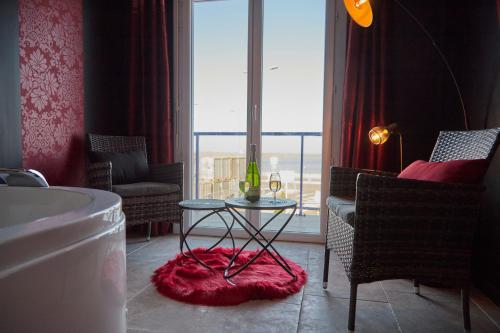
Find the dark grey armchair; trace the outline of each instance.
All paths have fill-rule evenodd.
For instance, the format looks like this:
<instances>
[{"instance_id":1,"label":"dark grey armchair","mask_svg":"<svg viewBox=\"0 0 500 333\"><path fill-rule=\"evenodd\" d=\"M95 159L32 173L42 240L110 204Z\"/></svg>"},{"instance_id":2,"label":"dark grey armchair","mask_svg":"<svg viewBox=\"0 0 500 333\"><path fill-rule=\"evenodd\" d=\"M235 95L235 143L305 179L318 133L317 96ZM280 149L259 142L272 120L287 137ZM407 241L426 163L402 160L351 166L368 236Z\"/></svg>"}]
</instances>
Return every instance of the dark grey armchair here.
<instances>
[{"instance_id":1,"label":"dark grey armchair","mask_svg":"<svg viewBox=\"0 0 500 333\"><path fill-rule=\"evenodd\" d=\"M469 292L473 238L479 214L482 185L452 184L395 178L396 174L356 169L331 167L330 194L327 203L329 214L325 250L323 287L327 289L330 250L334 250L341 260L351 285L348 329L354 332L357 289L359 284L391 279L413 279L417 294L419 283L428 283L460 288L462 293L464 328L470 331ZM475 131L441 132L430 159L431 162L465 159L491 159L498 144L500 128Z\"/></svg>"},{"instance_id":2,"label":"dark grey armchair","mask_svg":"<svg viewBox=\"0 0 500 333\"><path fill-rule=\"evenodd\" d=\"M112 161L89 163L88 176L89 187L115 192L122 197L123 209L126 216L126 225L148 224L147 241L151 237L151 223L182 223L182 212L178 205L183 197L183 163L177 163L162 165L147 165L147 156L145 138L141 137L109 136L89 134L88 139L89 158L92 162L92 153L127 153L142 152L144 157L145 170L142 178L130 183L122 184L113 184L112 167Z\"/></svg>"}]
</instances>

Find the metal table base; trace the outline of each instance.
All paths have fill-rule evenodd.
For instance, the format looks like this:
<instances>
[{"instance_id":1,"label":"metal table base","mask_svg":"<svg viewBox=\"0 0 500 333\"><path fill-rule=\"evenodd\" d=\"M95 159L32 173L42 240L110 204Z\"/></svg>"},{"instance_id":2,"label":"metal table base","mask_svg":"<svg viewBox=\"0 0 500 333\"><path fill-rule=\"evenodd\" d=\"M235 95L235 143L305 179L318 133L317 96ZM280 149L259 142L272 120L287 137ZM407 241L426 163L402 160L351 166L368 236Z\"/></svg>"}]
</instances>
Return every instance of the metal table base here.
<instances>
[{"instance_id":1,"label":"metal table base","mask_svg":"<svg viewBox=\"0 0 500 333\"><path fill-rule=\"evenodd\" d=\"M227 210L233 216L233 224L235 220L247 233L250 237L247 241L238 251L233 257L224 272L224 277L229 284L236 285L230 279L241 273L260 257L265 251L293 278L294 282L297 278L292 269L272 244L286 227L294 215L296 210L296 202L289 200L287 202L292 204L284 205L276 207L279 210L272 217L259 228L258 228L251 224L247 218L237 210L238 208L249 209L253 209L250 205L246 207L238 206L233 206L226 201ZM242 266L231 273L231 269L239 256L252 241L255 241L263 248L258 252L247 262ZM277 217L287 209L293 208L292 212L280 229L269 239L262 234L263 230ZM260 207L254 209L264 210L265 208Z\"/></svg>"},{"instance_id":2,"label":"metal table base","mask_svg":"<svg viewBox=\"0 0 500 333\"><path fill-rule=\"evenodd\" d=\"M208 269L213 270L213 269L196 255L192 250L187 241L187 238L193 229L199 224L212 215L217 215L225 225L227 231L211 246L205 250L206 254L216 247L229 235L232 243L233 252L232 253L234 258L235 252L235 242L231 230L235 222L234 217L231 224L228 223L220 213L228 211L225 207L220 208L220 205L215 205L211 206L207 204L196 206L197 203L210 201L201 199L199 200L187 200L180 203L181 208L185 210L199 210L210 211L210 212L191 225L189 229L184 233L181 227L180 234L181 239L180 248L181 253L184 257L191 258L198 262L199 264ZM187 254L184 250L184 244L187 249ZM216 200L221 202L223 206L223 200Z\"/></svg>"}]
</instances>

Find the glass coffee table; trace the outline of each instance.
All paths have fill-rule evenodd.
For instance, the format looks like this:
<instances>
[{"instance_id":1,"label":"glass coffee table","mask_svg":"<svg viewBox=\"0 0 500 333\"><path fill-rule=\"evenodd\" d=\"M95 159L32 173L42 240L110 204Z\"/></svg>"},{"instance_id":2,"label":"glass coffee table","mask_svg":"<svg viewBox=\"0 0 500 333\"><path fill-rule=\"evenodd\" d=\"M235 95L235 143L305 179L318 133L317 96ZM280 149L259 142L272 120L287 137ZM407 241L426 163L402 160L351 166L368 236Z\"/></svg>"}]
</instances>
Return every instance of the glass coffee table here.
<instances>
[{"instance_id":1,"label":"glass coffee table","mask_svg":"<svg viewBox=\"0 0 500 333\"><path fill-rule=\"evenodd\" d=\"M224 277L229 283L234 284L230 279L242 272L266 251L294 280L298 279L286 261L279 253L272 244L286 227L294 215L297 207L297 202L289 199L279 199L275 201L271 198L262 198L258 201L253 203L241 198L236 199L229 199L224 202L228 212L233 216L233 224L235 220L247 233L250 237L244 245L234 255L224 273ZM261 210L276 211L274 215L259 228L255 227L238 209L263 211ZM256 255L243 265L237 269L231 272L231 269L234 263L243 250L252 242L252 240L256 241L262 248ZM276 218L287 209L294 209L278 231L269 239L262 234L263 230Z\"/></svg>"},{"instance_id":2,"label":"glass coffee table","mask_svg":"<svg viewBox=\"0 0 500 333\"><path fill-rule=\"evenodd\" d=\"M193 200L185 200L180 202L179 206L184 210L205 211L209 212L203 216L190 226L190 228L184 233L182 226L180 233L181 239L180 252L186 257L190 257L197 261L201 265L208 269L212 270L212 268L196 256L192 251L187 241L187 238L193 229L202 222L213 215L217 215L224 224L227 230L221 238L205 251L208 252L215 248L218 245L229 235L232 242L233 252L233 258L235 253L235 242L231 230L236 220L233 220L231 224L229 224L220 213L227 211L225 202L223 200L207 199L197 199ZM184 244L186 246L188 254L184 252Z\"/></svg>"}]
</instances>

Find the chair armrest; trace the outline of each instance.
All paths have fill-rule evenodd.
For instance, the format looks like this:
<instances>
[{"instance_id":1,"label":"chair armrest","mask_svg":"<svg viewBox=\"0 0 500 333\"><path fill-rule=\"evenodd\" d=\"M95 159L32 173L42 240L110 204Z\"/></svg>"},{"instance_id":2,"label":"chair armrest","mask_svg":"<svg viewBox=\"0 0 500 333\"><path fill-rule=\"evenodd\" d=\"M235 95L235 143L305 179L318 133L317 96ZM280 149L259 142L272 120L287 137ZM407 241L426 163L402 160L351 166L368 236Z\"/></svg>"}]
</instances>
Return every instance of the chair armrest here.
<instances>
[{"instance_id":1,"label":"chair armrest","mask_svg":"<svg viewBox=\"0 0 500 333\"><path fill-rule=\"evenodd\" d=\"M113 190L112 189L112 164L109 160L108 162L90 163L88 167L88 187L98 189L109 191Z\"/></svg>"},{"instance_id":2,"label":"chair armrest","mask_svg":"<svg viewBox=\"0 0 500 333\"><path fill-rule=\"evenodd\" d=\"M330 195L341 196L354 197L356 193L356 182L358 174L363 173L363 174L380 175L391 177L397 176L397 174L389 172L372 170L338 167L330 166Z\"/></svg>"},{"instance_id":3,"label":"chair armrest","mask_svg":"<svg viewBox=\"0 0 500 333\"><path fill-rule=\"evenodd\" d=\"M152 181L166 183L175 184L179 185L182 192L183 186L183 162L168 164L157 164L149 166L150 172L150 180Z\"/></svg>"},{"instance_id":4,"label":"chair armrest","mask_svg":"<svg viewBox=\"0 0 500 333\"><path fill-rule=\"evenodd\" d=\"M457 286L466 284L470 278L470 266L474 233L479 214L482 186L433 182L360 174L357 179L356 208L354 235L353 263L351 269L354 275L366 272L375 279L398 278L418 278L432 282L445 282Z\"/></svg>"}]
</instances>

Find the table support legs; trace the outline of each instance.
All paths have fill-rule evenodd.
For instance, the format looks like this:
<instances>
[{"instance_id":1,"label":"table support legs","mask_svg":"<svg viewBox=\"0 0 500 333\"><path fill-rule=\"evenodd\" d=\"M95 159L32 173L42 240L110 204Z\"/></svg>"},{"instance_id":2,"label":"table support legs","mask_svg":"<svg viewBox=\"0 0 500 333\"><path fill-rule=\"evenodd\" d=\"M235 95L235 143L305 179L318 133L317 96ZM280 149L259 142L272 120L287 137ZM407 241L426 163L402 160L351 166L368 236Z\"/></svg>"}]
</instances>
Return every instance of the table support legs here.
<instances>
[{"instance_id":1,"label":"table support legs","mask_svg":"<svg viewBox=\"0 0 500 333\"><path fill-rule=\"evenodd\" d=\"M209 217L215 214L222 220L227 230L225 233L218 241L204 252L209 252L222 242L229 234L232 244L233 251L232 253L234 258L235 252L235 243L233 235L231 230L235 222L234 217L230 226L220 213L226 211L225 209L221 209L217 210L214 210L206 215L190 226L190 227L185 234L181 227L180 234L181 240L181 244L180 249L183 256L188 258L192 258L205 268L212 270L212 268L204 262L197 256L193 253L187 241L187 237L196 226ZM184 252L184 244L186 246L188 254Z\"/></svg>"},{"instance_id":2,"label":"table support legs","mask_svg":"<svg viewBox=\"0 0 500 333\"><path fill-rule=\"evenodd\" d=\"M294 281L297 279L291 268L286 261L272 245L275 239L278 237L288 224L294 215L297 207L293 207L293 211L282 226L271 239L267 239L262 233L263 229L268 226L270 222L271 222L285 210L283 209L279 210L276 214L258 229L254 226L239 212L235 208L229 207L227 209L233 218L233 224L235 220L249 235L250 238L239 250L233 257L230 262L224 273L224 278L231 284L235 285L230 279L239 274L249 266L265 252L266 252L292 277ZM244 249L249 245L252 240L256 241L262 248L258 253L242 266L232 273L230 271L235 262ZM262 241L256 237L258 236L262 237ZM275 252L270 251L269 247ZM248 224L250 228L247 227Z\"/></svg>"}]
</instances>

